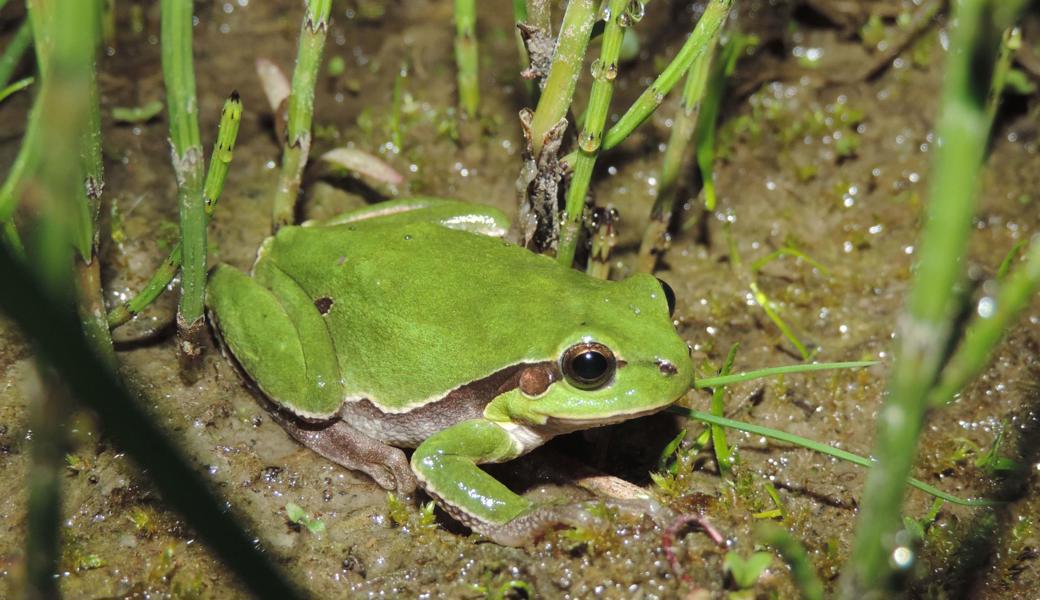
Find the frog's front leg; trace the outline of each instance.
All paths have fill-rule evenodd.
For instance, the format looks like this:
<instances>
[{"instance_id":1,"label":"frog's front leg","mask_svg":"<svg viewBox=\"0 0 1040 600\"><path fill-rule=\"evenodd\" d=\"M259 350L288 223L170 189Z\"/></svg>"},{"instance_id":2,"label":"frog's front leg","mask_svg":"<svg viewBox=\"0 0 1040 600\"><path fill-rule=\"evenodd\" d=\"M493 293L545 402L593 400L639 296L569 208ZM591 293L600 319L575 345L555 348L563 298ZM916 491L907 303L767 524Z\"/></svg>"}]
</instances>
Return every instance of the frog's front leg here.
<instances>
[{"instance_id":1,"label":"frog's front leg","mask_svg":"<svg viewBox=\"0 0 1040 600\"><path fill-rule=\"evenodd\" d=\"M482 463L504 462L521 455L520 447L503 427L483 418L462 422L437 433L419 445L412 456L411 465L422 487L437 500L453 518L502 545L520 546L533 540L556 525L583 526L594 522L595 518L579 505L537 506L516 494L477 466Z\"/></svg>"}]
</instances>

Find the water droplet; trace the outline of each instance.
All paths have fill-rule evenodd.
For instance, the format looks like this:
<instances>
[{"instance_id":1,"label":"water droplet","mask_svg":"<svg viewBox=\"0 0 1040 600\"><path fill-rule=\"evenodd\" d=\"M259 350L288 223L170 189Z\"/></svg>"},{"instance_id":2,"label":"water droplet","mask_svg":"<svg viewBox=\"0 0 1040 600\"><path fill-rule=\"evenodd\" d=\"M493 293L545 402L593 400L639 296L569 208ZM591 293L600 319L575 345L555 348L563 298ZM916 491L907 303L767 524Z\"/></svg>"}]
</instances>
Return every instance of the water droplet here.
<instances>
[{"instance_id":1,"label":"water droplet","mask_svg":"<svg viewBox=\"0 0 1040 600\"><path fill-rule=\"evenodd\" d=\"M665 94L658 91L655 88L653 91L653 98L656 104L661 104L665 98Z\"/></svg>"},{"instance_id":2,"label":"water droplet","mask_svg":"<svg viewBox=\"0 0 1040 600\"><path fill-rule=\"evenodd\" d=\"M625 12L631 20L633 22L639 22L643 17L645 13L645 3L640 0L631 0L627 6Z\"/></svg>"},{"instance_id":3,"label":"water droplet","mask_svg":"<svg viewBox=\"0 0 1040 600\"><path fill-rule=\"evenodd\" d=\"M616 63L612 63L603 70L603 77L608 81L614 80L618 73L618 68Z\"/></svg>"},{"instance_id":4,"label":"water droplet","mask_svg":"<svg viewBox=\"0 0 1040 600\"><path fill-rule=\"evenodd\" d=\"M631 23L631 18L627 12L623 12L617 16L617 25L622 28L627 28Z\"/></svg>"},{"instance_id":5,"label":"water droplet","mask_svg":"<svg viewBox=\"0 0 1040 600\"><path fill-rule=\"evenodd\" d=\"M412 236L409 234L405 234L404 236L404 240L408 241L412 239Z\"/></svg>"},{"instance_id":6,"label":"water droplet","mask_svg":"<svg viewBox=\"0 0 1040 600\"><path fill-rule=\"evenodd\" d=\"M610 20L612 13L609 6L604 6L601 13L601 20L606 22Z\"/></svg>"},{"instance_id":7,"label":"water droplet","mask_svg":"<svg viewBox=\"0 0 1040 600\"><path fill-rule=\"evenodd\" d=\"M587 152L594 152L600 147L600 137L587 130L581 133L578 140L579 145L581 149Z\"/></svg>"},{"instance_id":8,"label":"water droplet","mask_svg":"<svg viewBox=\"0 0 1040 600\"><path fill-rule=\"evenodd\" d=\"M603 70L602 63L600 59L595 59L592 63L590 67L590 71L593 78L599 80L603 74Z\"/></svg>"}]
</instances>

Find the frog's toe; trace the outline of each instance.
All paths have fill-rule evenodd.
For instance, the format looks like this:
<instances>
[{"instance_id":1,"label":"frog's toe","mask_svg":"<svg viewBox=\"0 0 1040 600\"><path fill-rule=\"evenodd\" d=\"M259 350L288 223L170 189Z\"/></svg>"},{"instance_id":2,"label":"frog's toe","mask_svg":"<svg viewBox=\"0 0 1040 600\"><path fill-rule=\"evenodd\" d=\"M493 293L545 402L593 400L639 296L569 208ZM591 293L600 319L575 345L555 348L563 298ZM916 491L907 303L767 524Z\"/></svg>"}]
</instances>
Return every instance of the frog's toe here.
<instances>
[{"instance_id":1,"label":"frog's toe","mask_svg":"<svg viewBox=\"0 0 1040 600\"><path fill-rule=\"evenodd\" d=\"M399 494L409 497L413 496L418 486L417 480L403 452L395 448L389 447L397 452L388 452L383 458L385 462L359 464L356 468L369 475L379 485L386 490L395 491Z\"/></svg>"},{"instance_id":2,"label":"frog's toe","mask_svg":"<svg viewBox=\"0 0 1040 600\"><path fill-rule=\"evenodd\" d=\"M476 532L482 534L500 545L518 547L532 543L551 530L568 527L577 528L590 528L604 525L603 520L589 511L590 503L577 504L537 506L505 523L500 524L479 522L459 516L457 517Z\"/></svg>"},{"instance_id":3,"label":"frog's toe","mask_svg":"<svg viewBox=\"0 0 1040 600\"><path fill-rule=\"evenodd\" d=\"M553 529L567 528L598 529L611 525L601 516L603 511L599 510L604 504L610 509L631 517L649 516L658 525L667 524L667 520L673 513L652 499L622 499L604 499L564 505L540 505L503 524L485 523L476 522L462 517L457 517L475 531L484 535L500 545L513 546L522 546L532 543Z\"/></svg>"}]
</instances>

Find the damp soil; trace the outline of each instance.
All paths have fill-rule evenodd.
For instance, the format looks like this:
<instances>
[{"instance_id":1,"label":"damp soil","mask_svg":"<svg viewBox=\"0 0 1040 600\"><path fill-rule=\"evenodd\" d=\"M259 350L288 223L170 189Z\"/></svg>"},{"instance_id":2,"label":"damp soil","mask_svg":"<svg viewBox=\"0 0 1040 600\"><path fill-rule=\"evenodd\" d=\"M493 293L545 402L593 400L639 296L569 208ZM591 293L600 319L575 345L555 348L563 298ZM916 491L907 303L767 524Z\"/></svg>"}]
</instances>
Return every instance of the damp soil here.
<instances>
[{"instance_id":1,"label":"damp soil","mask_svg":"<svg viewBox=\"0 0 1040 600\"><path fill-rule=\"evenodd\" d=\"M692 168L683 175L684 210L658 272L677 292L677 324L703 375L718 369L733 344L740 344L735 370L798 362L799 352L754 301L753 282L818 361L878 359L877 367L740 384L728 390L726 414L867 454L890 367L893 332L908 286L924 205L946 33L941 17L871 79L855 76L901 34L899 14L917 10L914 2L779 1L741 7L736 24L760 43L739 62L723 105L715 170L718 208L706 213ZM580 538L556 533L529 549L504 549L439 516L426 527L413 506L403 513L365 476L337 467L291 441L210 343L199 382L187 386L179 378L169 324L176 295L170 294L118 334L123 370L159 423L181 444L268 554L315 597L481 597L517 580L544 598L677 598L703 587L715 598L735 589L723 571L724 552L695 530L681 531L674 547L683 581L662 548L663 529L650 522L619 519L610 529ZM466 122L456 115L450 2L336 1L326 55L344 60L345 74L318 78L314 154L345 144L381 156L407 177L398 194L434 194L491 204L512 214L522 146L517 112L525 105L510 15L503 7L479 6L481 117ZM993 365L948 408L929 415L914 475L960 496L1001 495L1012 500L994 511L943 506L928 526L907 573L916 596L1026 599L1040 588L1036 441L1040 304L1034 302L998 349ZM649 480L661 450L683 426L696 438L702 426L661 416L589 434L567 436L495 472L517 490L553 482L556 493L583 494L568 483L562 455L649 488L680 512L697 512L712 522L741 556L757 549L751 528L770 510L803 543L823 580L832 586L848 558L865 472L810 451L731 431L739 459L731 474L721 477L709 453L688 451L666 489ZM90 413L77 413L68 428L72 442L65 483L61 588L67 598L152 597L241 598L245 589L198 540L196 531L166 507L143 473L110 441ZM280 153L271 115L253 67L259 57L291 69L302 10L298 0L197 2L195 61L203 139L210 146L223 99L236 88L246 105L234 162L210 232L211 260L248 269L267 230ZM114 123L110 109L162 99L157 3L120 2L120 34L100 64L106 178L103 241L106 295L113 304L140 287L176 237L176 199L163 115L140 125ZM992 291L990 281L1010 249L1036 232L1040 165L1037 155L1038 98L1018 95L1006 104L993 136L969 258L973 304ZM25 493L29 439L26 403L32 364L29 350L9 322L0 321L0 489L0 598L16 594L24 575ZM613 276L633 273L636 246L657 188L657 168L677 104L671 97L633 137L601 158L593 188L597 204L617 207L622 218ZM614 111L628 105L684 39L699 9L676 3L652 3L637 30L642 41L639 59L621 66ZM325 217L385 197L391 191L329 171L315 161L308 167L298 219ZM9 166L23 132L29 97L23 92L0 104L0 165ZM777 559L745 597L791 597L797 594L784 565ZM326 525L319 535L287 520L286 504L297 504ZM927 515L933 499L915 490L908 495L904 514L917 520ZM399 77L401 145L391 143L392 93ZM0 41L9 40L21 8L9 4L0 15ZM1018 472L995 469L983 460L1000 440L996 453L1023 466ZM797 250L760 267L755 262L784 248ZM702 409L710 398L698 391L684 401Z\"/></svg>"}]
</instances>

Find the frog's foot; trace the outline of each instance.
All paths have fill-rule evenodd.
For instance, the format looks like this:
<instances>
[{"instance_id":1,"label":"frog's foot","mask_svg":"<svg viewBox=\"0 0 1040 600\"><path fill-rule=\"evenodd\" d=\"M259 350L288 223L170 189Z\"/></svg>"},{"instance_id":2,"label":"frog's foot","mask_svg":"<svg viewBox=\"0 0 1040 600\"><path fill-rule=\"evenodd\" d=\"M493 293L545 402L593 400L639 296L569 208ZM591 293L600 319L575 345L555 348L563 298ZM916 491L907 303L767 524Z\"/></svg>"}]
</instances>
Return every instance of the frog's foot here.
<instances>
[{"instance_id":1,"label":"frog's foot","mask_svg":"<svg viewBox=\"0 0 1040 600\"><path fill-rule=\"evenodd\" d=\"M598 529L610 526L600 515L602 506L634 518L649 516L661 527L669 525L672 513L657 511L661 506L654 501L606 499L569 504L536 506L504 523L484 522L456 509L449 503L439 498L441 504L452 517L495 542L502 545L517 547L532 543L552 530L564 528Z\"/></svg>"},{"instance_id":2,"label":"frog's foot","mask_svg":"<svg viewBox=\"0 0 1040 600\"><path fill-rule=\"evenodd\" d=\"M301 444L330 460L348 469L361 471L371 477L381 487L405 495L413 495L418 483L402 450L385 444L358 431L342 421L334 421L317 425L303 424L292 419L279 416L279 420L286 431Z\"/></svg>"},{"instance_id":3,"label":"frog's foot","mask_svg":"<svg viewBox=\"0 0 1040 600\"><path fill-rule=\"evenodd\" d=\"M449 504L442 502L448 513L474 531L501 545L519 547L532 543L551 530L563 528L594 528L606 525L600 517L595 516L591 509L596 503L585 503L537 506L505 523L490 523L470 518L464 512L452 510Z\"/></svg>"}]
</instances>

